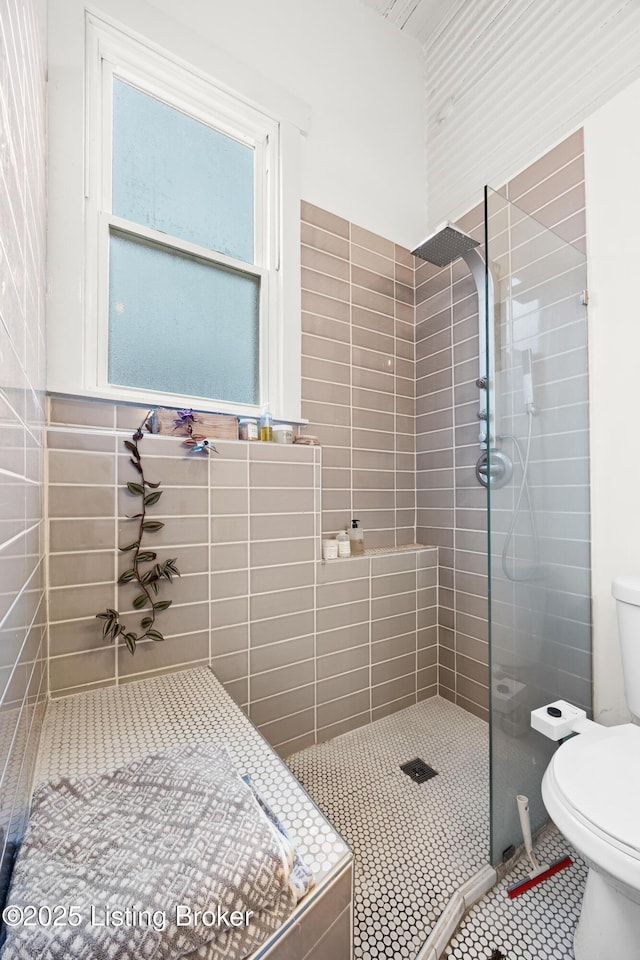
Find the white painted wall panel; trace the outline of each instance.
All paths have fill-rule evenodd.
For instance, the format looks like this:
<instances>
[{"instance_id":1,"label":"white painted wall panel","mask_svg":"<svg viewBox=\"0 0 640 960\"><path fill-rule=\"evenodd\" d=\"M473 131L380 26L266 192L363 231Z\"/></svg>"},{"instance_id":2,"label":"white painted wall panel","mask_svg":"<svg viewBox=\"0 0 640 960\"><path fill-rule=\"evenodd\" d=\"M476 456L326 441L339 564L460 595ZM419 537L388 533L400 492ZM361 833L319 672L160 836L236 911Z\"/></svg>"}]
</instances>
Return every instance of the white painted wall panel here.
<instances>
[{"instance_id":1,"label":"white painted wall panel","mask_svg":"<svg viewBox=\"0 0 640 960\"><path fill-rule=\"evenodd\" d=\"M496 188L584 122L589 115L640 75L640 4L633 0L534 0L485 0L464 3L426 46L428 228L445 219L454 219L480 201L485 182Z\"/></svg>"},{"instance_id":2,"label":"white painted wall panel","mask_svg":"<svg viewBox=\"0 0 640 960\"><path fill-rule=\"evenodd\" d=\"M290 277L299 275L293 257L299 255L299 197L401 245L420 232L426 217L424 63L420 43L396 30L357 2L302 0L236 0L232 3L212 3L208 0L100 0L49 0L50 151L49 158L50 209L49 214L48 387L51 391L95 394L95 380L83 339L84 241L83 198L85 100L83 78L85 33L84 10L88 5L94 15L121 26L152 48L165 51L192 70L233 91L283 123L289 148L284 154L287 210L296 205L285 239L289 244ZM282 409L281 416L297 419L297 409ZM292 180L301 187L291 200ZM295 365L289 379L298 382Z\"/></svg>"},{"instance_id":3,"label":"white painted wall panel","mask_svg":"<svg viewBox=\"0 0 640 960\"><path fill-rule=\"evenodd\" d=\"M97 0L89 5L82 0L50 0L50 44L52 103L51 124L53 158L68 156L67 135L70 131L74 145L82 115L72 89L74 72L82 68L83 6L120 23L277 116L302 127L305 133L301 148L301 188L302 198L400 244L420 228L426 214L425 153L424 55L419 41L398 31L356 1L337 0L236 0L224 3L205 0Z\"/></svg>"},{"instance_id":4,"label":"white painted wall panel","mask_svg":"<svg viewBox=\"0 0 640 960\"><path fill-rule=\"evenodd\" d=\"M637 284L637 243L634 225L640 206L640 130L636 119L640 114L640 81L635 82L585 122L585 156L587 199L587 228L590 300L589 308L590 352L592 525L592 577L595 717L607 724L627 721L628 714L625 703L617 631L615 603L611 595L611 579L620 574L640 576L640 513L638 483L640 472L640 449L638 443L638 360L640 356L640 329Z\"/></svg>"},{"instance_id":5,"label":"white painted wall panel","mask_svg":"<svg viewBox=\"0 0 640 960\"><path fill-rule=\"evenodd\" d=\"M394 30L358 3L340 0L235 0L231 3L212 3L208 0L186 0L177 9L175 0L151 0L152 5L168 15L196 25L199 33L266 78L298 96L309 105L311 117L309 131L302 144L301 193L305 200L402 244L425 212L424 67L421 45L411 37Z\"/></svg>"}]
</instances>

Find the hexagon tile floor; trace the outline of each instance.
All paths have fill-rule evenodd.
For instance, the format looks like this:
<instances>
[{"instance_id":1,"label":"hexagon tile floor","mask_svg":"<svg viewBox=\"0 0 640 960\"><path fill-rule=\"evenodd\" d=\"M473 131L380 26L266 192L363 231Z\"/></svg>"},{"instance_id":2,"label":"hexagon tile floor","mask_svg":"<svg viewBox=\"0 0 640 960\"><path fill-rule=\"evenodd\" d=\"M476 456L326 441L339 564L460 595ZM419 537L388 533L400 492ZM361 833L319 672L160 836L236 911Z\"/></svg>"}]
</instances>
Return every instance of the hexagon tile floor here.
<instances>
[{"instance_id":1,"label":"hexagon tile floor","mask_svg":"<svg viewBox=\"0 0 640 960\"><path fill-rule=\"evenodd\" d=\"M486 723L438 696L287 758L289 767L351 847L355 855L354 956L357 960L414 959L453 892L486 863L489 843L488 730ZM439 774L423 784L414 783L399 766L419 756Z\"/></svg>"},{"instance_id":2,"label":"hexagon tile floor","mask_svg":"<svg viewBox=\"0 0 640 960\"><path fill-rule=\"evenodd\" d=\"M489 842L488 728L483 722L447 701L437 697L288 757L287 764L352 848L355 857L354 960L414 960L453 892L487 862ZM537 852L542 863L571 852L574 864L511 902L505 888L527 874L527 864L523 861L470 910L442 956L452 960L571 960L573 939L587 868L552 827L539 842ZM418 785L400 771L400 765L418 756L438 771L437 777Z\"/></svg>"},{"instance_id":3,"label":"hexagon tile floor","mask_svg":"<svg viewBox=\"0 0 640 960\"><path fill-rule=\"evenodd\" d=\"M513 900L508 899L506 887L523 878L527 872L527 864L522 860L507 878L493 888L470 909L444 954L445 960L492 960L573 960L573 936L579 915L582 895L588 868L555 829L551 828L537 843L536 854L540 862L550 862L569 853L575 863Z\"/></svg>"}]
</instances>

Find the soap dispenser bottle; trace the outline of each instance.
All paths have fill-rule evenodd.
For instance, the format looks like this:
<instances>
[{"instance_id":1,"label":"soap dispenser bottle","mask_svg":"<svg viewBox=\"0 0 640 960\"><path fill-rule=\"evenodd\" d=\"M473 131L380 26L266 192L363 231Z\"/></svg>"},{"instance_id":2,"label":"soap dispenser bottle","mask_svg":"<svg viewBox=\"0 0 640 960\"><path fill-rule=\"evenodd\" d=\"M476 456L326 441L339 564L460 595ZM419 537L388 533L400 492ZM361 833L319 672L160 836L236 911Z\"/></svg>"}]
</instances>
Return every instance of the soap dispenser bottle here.
<instances>
[{"instance_id":1,"label":"soap dispenser bottle","mask_svg":"<svg viewBox=\"0 0 640 960\"><path fill-rule=\"evenodd\" d=\"M363 531L358 525L360 520L353 519L351 523L351 528L349 531L349 536L351 552L351 556L357 556L364 555L365 550L364 545Z\"/></svg>"},{"instance_id":2,"label":"soap dispenser bottle","mask_svg":"<svg viewBox=\"0 0 640 960\"><path fill-rule=\"evenodd\" d=\"M259 433L260 441L273 441L273 421L270 409L270 405L267 401L263 407L260 418L259 425Z\"/></svg>"}]
</instances>

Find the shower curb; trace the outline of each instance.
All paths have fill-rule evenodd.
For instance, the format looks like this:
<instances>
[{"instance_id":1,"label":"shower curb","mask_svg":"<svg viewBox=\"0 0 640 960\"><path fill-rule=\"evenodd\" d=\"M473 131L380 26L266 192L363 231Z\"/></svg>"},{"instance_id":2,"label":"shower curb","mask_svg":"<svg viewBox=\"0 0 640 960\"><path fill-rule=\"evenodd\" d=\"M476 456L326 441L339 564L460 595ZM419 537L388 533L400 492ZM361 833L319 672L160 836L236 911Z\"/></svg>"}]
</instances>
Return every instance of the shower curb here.
<instances>
[{"instance_id":1,"label":"shower curb","mask_svg":"<svg viewBox=\"0 0 640 960\"><path fill-rule=\"evenodd\" d=\"M498 882L498 872L494 868L487 864L474 874L471 878L461 885L448 902L422 948L416 956L415 960L439 960L466 912Z\"/></svg>"}]
</instances>

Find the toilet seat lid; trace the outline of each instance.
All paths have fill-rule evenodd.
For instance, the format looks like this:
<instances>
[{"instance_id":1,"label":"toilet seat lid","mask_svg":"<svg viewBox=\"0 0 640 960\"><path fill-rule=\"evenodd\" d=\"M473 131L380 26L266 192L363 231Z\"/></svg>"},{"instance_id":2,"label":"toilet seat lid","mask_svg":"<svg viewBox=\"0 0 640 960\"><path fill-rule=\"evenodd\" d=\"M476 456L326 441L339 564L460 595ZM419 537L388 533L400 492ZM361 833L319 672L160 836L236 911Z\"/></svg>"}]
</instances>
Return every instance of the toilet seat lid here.
<instances>
[{"instance_id":1,"label":"toilet seat lid","mask_svg":"<svg viewBox=\"0 0 640 960\"><path fill-rule=\"evenodd\" d=\"M640 857L640 727L628 724L579 735L566 742L554 756L553 766L557 784L568 804L584 820L592 824L596 831L609 837L615 845L627 850L630 855Z\"/></svg>"}]
</instances>

